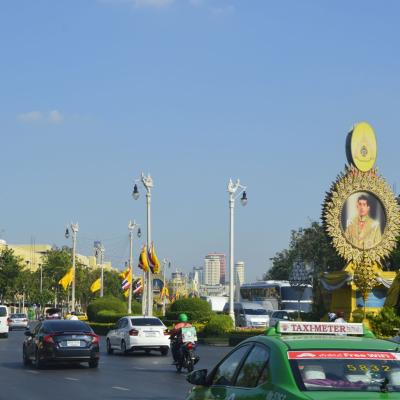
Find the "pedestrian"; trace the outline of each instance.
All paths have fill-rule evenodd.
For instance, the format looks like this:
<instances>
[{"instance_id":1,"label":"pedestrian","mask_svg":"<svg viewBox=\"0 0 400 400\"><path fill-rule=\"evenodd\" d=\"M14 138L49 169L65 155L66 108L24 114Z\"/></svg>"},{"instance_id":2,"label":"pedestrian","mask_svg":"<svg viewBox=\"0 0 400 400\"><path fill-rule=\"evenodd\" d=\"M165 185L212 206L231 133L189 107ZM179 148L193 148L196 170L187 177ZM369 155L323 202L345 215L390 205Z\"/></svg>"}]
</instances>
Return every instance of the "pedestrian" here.
<instances>
[{"instance_id":1,"label":"pedestrian","mask_svg":"<svg viewBox=\"0 0 400 400\"><path fill-rule=\"evenodd\" d=\"M347 322L344 318L345 315L343 311L337 311L336 315L337 317L334 322L337 323L347 323Z\"/></svg>"}]
</instances>

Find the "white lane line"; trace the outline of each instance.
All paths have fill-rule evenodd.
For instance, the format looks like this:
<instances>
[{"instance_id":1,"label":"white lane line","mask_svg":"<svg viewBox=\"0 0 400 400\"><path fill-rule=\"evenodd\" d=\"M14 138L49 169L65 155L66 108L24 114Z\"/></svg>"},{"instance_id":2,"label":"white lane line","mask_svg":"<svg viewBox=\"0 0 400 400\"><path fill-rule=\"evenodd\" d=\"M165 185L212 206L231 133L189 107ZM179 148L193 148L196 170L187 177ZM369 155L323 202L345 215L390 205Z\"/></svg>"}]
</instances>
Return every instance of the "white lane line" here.
<instances>
[{"instance_id":1,"label":"white lane line","mask_svg":"<svg viewBox=\"0 0 400 400\"><path fill-rule=\"evenodd\" d=\"M65 377L66 380L75 381L79 381L79 379L70 377Z\"/></svg>"},{"instance_id":2,"label":"white lane line","mask_svg":"<svg viewBox=\"0 0 400 400\"><path fill-rule=\"evenodd\" d=\"M113 386L112 389L114 389L124 391L130 391L130 389L128 388L116 386Z\"/></svg>"},{"instance_id":3,"label":"white lane line","mask_svg":"<svg viewBox=\"0 0 400 400\"><path fill-rule=\"evenodd\" d=\"M39 374L39 372L37 371L31 370L27 370L26 372L34 374Z\"/></svg>"}]
</instances>

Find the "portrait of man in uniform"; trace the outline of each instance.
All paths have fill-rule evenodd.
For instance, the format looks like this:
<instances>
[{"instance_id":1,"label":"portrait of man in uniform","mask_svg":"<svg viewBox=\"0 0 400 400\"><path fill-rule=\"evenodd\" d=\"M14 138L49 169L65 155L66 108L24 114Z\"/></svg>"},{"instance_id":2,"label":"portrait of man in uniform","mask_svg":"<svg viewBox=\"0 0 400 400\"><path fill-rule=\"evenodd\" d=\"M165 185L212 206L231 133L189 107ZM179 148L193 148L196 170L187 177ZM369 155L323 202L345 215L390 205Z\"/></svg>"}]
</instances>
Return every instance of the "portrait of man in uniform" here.
<instances>
[{"instance_id":1,"label":"portrait of man in uniform","mask_svg":"<svg viewBox=\"0 0 400 400\"><path fill-rule=\"evenodd\" d=\"M384 211L382 206L378 199L371 195L360 192L352 195L345 203L346 215L350 215L353 217L345 219L345 236L350 243L354 246L361 249L369 249L374 247L381 241L384 228ZM374 209L374 217L371 216L371 208L372 204Z\"/></svg>"}]
</instances>

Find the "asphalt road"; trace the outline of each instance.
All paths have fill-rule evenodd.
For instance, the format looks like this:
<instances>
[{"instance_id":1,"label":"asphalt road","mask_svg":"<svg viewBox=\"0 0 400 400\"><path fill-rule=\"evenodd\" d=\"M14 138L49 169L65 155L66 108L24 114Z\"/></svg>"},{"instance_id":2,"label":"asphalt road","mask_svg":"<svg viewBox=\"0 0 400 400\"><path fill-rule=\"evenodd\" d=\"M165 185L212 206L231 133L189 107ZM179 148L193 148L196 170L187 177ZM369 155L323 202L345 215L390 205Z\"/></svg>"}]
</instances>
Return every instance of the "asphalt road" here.
<instances>
[{"instance_id":1,"label":"asphalt road","mask_svg":"<svg viewBox=\"0 0 400 400\"><path fill-rule=\"evenodd\" d=\"M56 365L38 371L32 367L24 367L22 363L22 343L24 339L24 331L11 331L8 338L0 338L0 400L31 400L56 398L57 400L106 399L120 400L124 399L147 400L179 400L185 398L191 386L185 379L185 373L178 374L172 364L172 356L162 357L157 353L147 355L138 352L124 356L117 353L111 356L106 354L104 338L101 338L101 356L99 369L88 369L87 364L77 365ZM231 348L199 345L197 351L201 358L195 368L212 368Z\"/></svg>"}]
</instances>

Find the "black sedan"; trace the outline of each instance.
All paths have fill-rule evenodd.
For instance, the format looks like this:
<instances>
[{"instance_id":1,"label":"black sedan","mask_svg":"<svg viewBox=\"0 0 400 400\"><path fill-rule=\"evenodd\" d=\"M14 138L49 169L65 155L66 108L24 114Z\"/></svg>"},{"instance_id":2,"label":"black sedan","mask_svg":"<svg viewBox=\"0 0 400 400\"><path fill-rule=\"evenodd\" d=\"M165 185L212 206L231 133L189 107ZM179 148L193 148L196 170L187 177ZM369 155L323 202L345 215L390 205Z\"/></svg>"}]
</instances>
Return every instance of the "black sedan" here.
<instances>
[{"instance_id":1,"label":"black sedan","mask_svg":"<svg viewBox=\"0 0 400 400\"><path fill-rule=\"evenodd\" d=\"M24 365L30 365L32 362L36 368L42 368L46 363L55 362L88 362L90 368L97 368L99 360L99 338L87 324L78 320L45 320L36 325L33 330L27 330L25 333L26 337L23 344L23 359Z\"/></svg>"}]
</instances>

